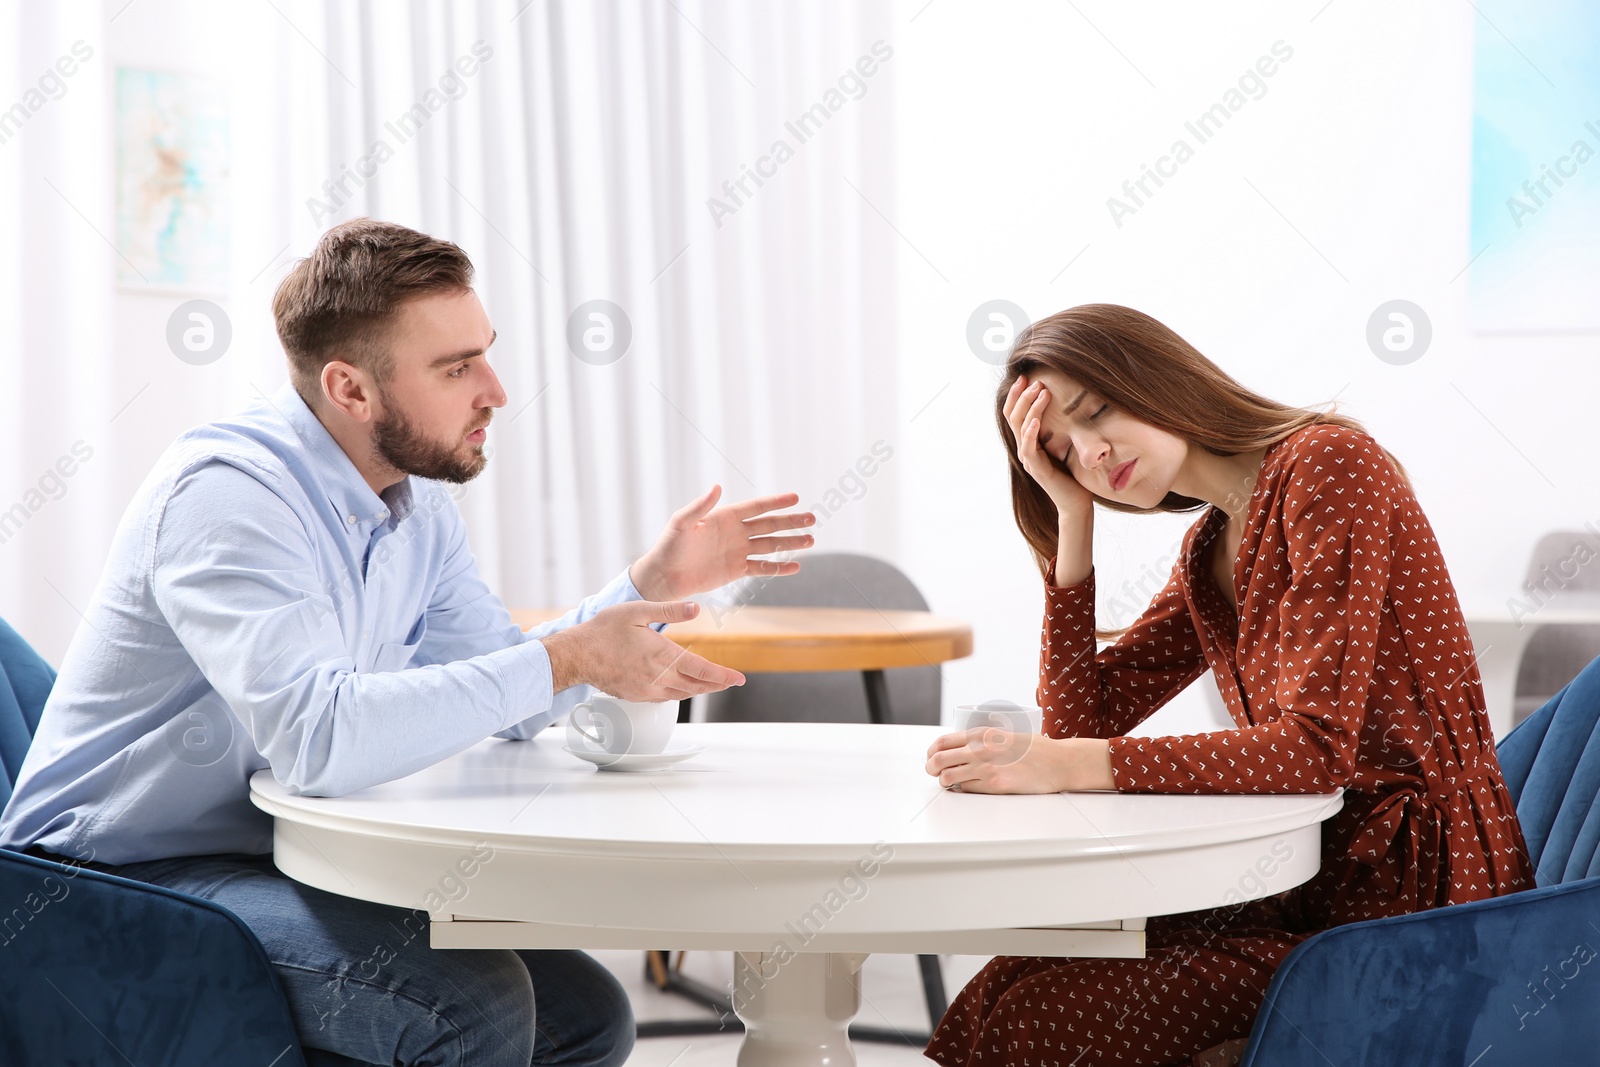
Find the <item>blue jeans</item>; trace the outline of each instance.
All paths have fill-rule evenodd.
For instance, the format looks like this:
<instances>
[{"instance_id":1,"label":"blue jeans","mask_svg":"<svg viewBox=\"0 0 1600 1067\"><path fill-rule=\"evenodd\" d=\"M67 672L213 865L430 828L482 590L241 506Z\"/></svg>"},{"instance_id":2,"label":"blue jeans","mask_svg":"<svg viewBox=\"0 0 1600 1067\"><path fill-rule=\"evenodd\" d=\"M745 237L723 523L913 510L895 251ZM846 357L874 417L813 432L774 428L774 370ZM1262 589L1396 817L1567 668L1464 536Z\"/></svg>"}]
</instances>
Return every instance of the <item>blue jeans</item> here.
<instances>
[{"instance_id":1,"label":"blue jeans","mask_svg":"<svg viewBox=\"0 0 1600 1067\"><path fill-rule=\"evenodd\" d=\"M627 995L613 976L586 953L572 951L490 950L433 950L428 946L428 913L340 896L298 883L280 873L267 855L226 854L131 863L112 868L110 873L212 900L240 917L262 943L284 988L308 1067L354 1067L377 1064L410 1067L527 1067L531 1064L618 1065L625 1061L634 1043L634 1023Z\"/></svg>"}]
</instances>

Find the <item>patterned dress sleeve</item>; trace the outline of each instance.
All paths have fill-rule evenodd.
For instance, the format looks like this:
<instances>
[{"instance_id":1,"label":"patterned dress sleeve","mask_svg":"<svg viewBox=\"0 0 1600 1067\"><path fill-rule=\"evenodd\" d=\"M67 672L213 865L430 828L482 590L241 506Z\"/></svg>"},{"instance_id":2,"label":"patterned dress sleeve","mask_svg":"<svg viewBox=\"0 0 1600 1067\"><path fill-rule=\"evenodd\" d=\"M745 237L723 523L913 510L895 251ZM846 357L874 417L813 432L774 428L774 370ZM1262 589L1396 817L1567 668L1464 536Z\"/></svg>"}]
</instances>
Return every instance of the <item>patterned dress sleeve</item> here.
<instances>
[{"instance_id":1,"label":"patterned dress sleeve","mask_svg":"<svg viewBox=\"0 0 1600 1067\"><path fill-rule=\"evenodd\" d=\"M1250 727L1181 736L1113 739L1110 748L1113 780L1119 790L1165 792L1263 793L1326 792L1347 784L1352 774L1375 660L1379 615L1385 603L1399 498L1406 488L1369 435L1331 425L1306 435L1291 460L1282 515L1291 578L1277 609L1279 657L1272 709L1255 709L1271 718Z\"/></svg>"},{"instance_id":2,"label":"patterned dress sleeve","mask_svg":"<svg viewBox=\"0 0 1600 1067\"><path fill-rule=\"evenodd\" d=\"M1097 654L1094 634L1095 571L1073 586L1057 587L1054 583L1055 562L1051 561L1046 580L1046 607L1041 644L1040 680L1036 699L1044 712L1045 733L1052 737L1111 737L1126 732L1147 718L1208 668L1185 597L1177 564L1167 584L1128 631Z\"/></svg>"}]
</instances>

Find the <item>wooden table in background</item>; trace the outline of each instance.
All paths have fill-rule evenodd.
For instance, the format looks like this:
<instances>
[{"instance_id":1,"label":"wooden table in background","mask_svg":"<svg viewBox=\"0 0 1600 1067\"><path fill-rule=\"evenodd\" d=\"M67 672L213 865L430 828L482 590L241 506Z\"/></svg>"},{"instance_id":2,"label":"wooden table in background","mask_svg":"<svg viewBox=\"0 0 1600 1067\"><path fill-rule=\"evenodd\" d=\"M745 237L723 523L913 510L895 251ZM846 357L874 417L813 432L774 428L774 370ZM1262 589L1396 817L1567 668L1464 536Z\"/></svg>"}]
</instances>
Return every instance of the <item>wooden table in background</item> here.
<instances>
[{"instance_id":1,"label":"wooden table in background","mask_svg":"<svg viewBox=\"0 0 1600 1067\"><path fill-rule=\"evenodd\" d=\"M931 666L970 655L974 646L971 626L958 620L921 611L834 608L747 606L721 612L703 605L699 616L690 622L671 624L663 633L679 645L711 661L743 673L860 670L872 722L892 722L883 669ZM512 619L524 630L564 614L558 609L512 610ZM688 700L680 704L680 721L688 721Z\"/></svg>"}]
</instances>

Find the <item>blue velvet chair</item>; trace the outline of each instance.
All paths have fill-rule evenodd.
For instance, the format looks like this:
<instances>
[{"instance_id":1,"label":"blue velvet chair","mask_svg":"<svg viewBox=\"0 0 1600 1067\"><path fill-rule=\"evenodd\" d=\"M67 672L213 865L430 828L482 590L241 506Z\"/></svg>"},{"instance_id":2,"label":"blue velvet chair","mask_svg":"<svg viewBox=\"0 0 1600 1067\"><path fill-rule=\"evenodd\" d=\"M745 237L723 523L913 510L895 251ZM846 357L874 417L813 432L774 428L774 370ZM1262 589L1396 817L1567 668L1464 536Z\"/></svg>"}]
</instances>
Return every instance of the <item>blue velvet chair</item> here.
<instances>
[{"instance_id":1,"label":"blue velvet chair","mask_svg":"<svg viewBox=\"0 0 1600 1067\"><path fill-rule=\"evenodd\" d=\"M283 991L262 946L247 926L230 911L203 899L84 868L0 849L0 1063L19 1067L129 1063L165 1067L306 1067ZM56 674L9 625L0 620L0 808L8 800Z\"/></svg>"},{"instance_id":2,"label":"blue velvet chair","mask_svg":"<svg viewBox=\"0 0 1600 1067\"><path fill-rule=\"evenodd\" d=\"M1499 744L1497 751L1536 870L1537 888L1507 896L1408 915L1336 927L1306 940L1287 957L1271 981L1240 1067L1448 1064L1465 1065L1574 1065L1600 1062L1600 816L1595 804L1600 788L1600 659L1595 660Z\"/></svg>"}]
</instances>

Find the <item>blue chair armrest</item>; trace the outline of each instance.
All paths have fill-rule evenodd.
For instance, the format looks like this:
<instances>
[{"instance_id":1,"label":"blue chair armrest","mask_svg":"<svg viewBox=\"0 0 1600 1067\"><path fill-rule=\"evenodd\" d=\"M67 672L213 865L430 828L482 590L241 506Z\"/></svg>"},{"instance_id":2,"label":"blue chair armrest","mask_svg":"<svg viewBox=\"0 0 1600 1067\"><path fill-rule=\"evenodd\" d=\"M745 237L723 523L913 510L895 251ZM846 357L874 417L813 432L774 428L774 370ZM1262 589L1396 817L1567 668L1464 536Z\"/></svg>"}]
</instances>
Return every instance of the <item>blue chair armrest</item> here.
<instances>
[{"instance_id":1,"label":"blue chair armrest","mask_svg":"<svg viewBox=\"0 0 1600 1067\"><path fill-rule=\"evenodd\" d=\"M0 1061L9 1064L160 1064L164 1067L211 1067L222 1063L251 1067L305 1067L283 990L259 941L237 916L210 901L111 875L0 849Z\"/></svg>"},{"instance_id":2,"label":"blue chair armrest","mask_svg":"<svg viewBox=\"0 0 1600 1067\"><path fill-rule=\"evenodd\" d=\"M1286 958L1270 983L1240 1067L1324 1067L1328 1064L1557 1064L1593 1062L1600 1042L1600 876L1486 900L1333 928L1307 939Z\"/></svg>"}]
</instances>

